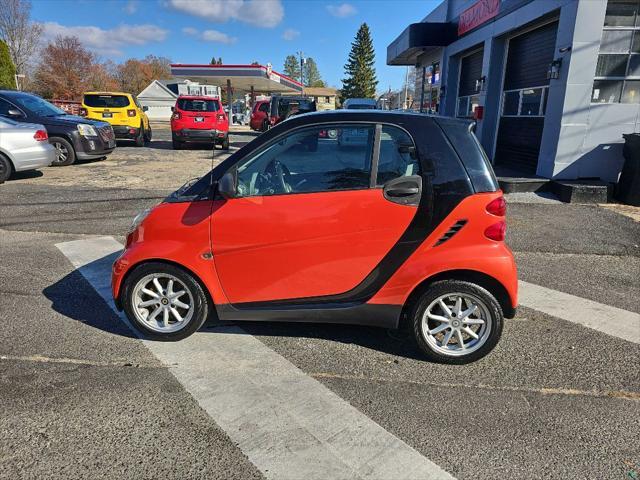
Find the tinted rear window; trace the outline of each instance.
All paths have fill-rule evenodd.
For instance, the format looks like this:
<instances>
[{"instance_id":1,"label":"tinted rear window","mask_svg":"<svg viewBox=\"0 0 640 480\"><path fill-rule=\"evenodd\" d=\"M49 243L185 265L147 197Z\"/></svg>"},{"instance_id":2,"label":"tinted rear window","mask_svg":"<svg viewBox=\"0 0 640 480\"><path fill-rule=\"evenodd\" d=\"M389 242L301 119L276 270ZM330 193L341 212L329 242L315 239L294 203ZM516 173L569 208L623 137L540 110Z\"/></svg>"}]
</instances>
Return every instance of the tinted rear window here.
<instances>
[{"instance_id":1,"label":"tinted rear window","mask_svg":"<svg viewBox=\"0 0 640 480\"><path fill-rule=\"evenodd\" d=\"M455 121L449 121L440 118L439 122L462 161L476 192L492 192L499 189L498 183L489 161L485 153L474 134L469 129L469 124Z\"/></svg>"},{"instance_id":2,"label":"tinted rear window","mask_svg":"<svg viewBox=\"0 0 640 480\"><path fill-rule=\"evenodd\" d=\"M352 104L345 107L347 109L376 109L376 106L371 104Z\"/></svg>"},{"instance_id":3,"label":"tinted rear window","mask_svg":"<svg viewBox=\"0 0 640 480\"><path fill-rule=\"evenodd\" d=\"M131 104L127 96L121 95L85 95L84 100L85 105L89 107L98 108L123 108L128 106Z\"/></svg>"},{"instance_id":4,"label":"tinted rear window","mask_svg":"<svg viewBox=\"0 0 640 480\"><path fill-rule=\"evenodd\" d=\"M214 112L219 110L219 101L211 99L212 100L196 99L178 99L178 109L185 111L210 112Z\"/></svg>"}]
</instances>

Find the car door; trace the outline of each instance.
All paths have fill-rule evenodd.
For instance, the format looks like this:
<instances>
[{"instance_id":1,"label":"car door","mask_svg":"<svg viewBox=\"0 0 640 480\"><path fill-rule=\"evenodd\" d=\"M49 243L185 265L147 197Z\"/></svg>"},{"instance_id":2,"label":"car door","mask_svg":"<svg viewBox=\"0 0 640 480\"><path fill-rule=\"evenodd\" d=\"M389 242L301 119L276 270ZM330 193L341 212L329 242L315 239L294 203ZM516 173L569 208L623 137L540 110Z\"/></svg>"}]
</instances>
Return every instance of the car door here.
<instances>
[{"instance_id":1,"label":"car door","mask_svg":"<svg viewBox=\"0 0 640 480\"><path fill-rule=\"evenodd\" d=\"M258 150L241 159L230 171L236 178L236 197L215 200L211 220L211 237L215 266L225 293L232 304L260 302L349 300L371 273L381 270L386 258L403 235L416 214L421 182L415 171L386 158L382 159L380 172L391 180L382 179L378 173L378 153L387 127L359 123L325 125L301 128L282 135ZM345 148L337 141L338 134L319 136L321 131L351 129L365 132L365 141ZM394 189L394 172L400 176L411 177L415 184L407 189L401 186ZM391 187L383 188L382 180ZM410 151L406 144L401 151Z\"/></svg>"}]
</instances>

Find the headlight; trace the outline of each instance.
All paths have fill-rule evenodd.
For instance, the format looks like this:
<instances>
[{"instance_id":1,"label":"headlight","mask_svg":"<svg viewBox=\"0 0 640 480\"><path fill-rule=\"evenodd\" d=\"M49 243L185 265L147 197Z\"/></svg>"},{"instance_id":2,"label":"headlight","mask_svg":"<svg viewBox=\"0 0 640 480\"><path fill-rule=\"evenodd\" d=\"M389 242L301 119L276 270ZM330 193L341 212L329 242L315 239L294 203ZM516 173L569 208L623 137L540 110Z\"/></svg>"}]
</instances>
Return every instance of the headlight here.
<instances>
[{"instance_id":1,"label":"headlight","mask_svg":"<svg viewBox=\"0 0 640 480\"><path fill-rule=\"evenodd\" d=\"M77 129L80 135L87 137L96 137L97 133L95 129L92 125L86 124L77 124Z\"/></svg>"},{"instance_id":2,"label":"headlight","mask_svg":"<svg viewBox=\"0 0 640 480\"><path fill-rule=\"evenodd\" d=\"M151 208L147 208L141 212L136 215L132 222L129 232L131 232L138 228L140 225L149 214L151 212Z\"/></svg>"}]
</instances>

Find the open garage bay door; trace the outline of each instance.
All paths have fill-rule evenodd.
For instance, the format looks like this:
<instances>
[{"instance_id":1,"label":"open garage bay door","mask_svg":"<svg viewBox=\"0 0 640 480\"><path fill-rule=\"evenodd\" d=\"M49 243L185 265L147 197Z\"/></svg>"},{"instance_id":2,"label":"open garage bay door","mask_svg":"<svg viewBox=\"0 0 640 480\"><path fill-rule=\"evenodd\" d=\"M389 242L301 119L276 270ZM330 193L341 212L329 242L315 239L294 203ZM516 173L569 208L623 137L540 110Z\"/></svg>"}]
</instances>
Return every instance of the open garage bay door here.
<instances>
[{"instance_id":1,"label":"open garage bay door","mask_svg":"<svg viewBox=\"0 0 640 480\"><path fill-rule=\"evenodd\" d=\"M535 173L537 165L543 129L549 81L547 73L554 56L558 23L554 22L509 39L508 52L503 89L502 107L494 163L527 173Z\"/></svg>"}]
</instances>

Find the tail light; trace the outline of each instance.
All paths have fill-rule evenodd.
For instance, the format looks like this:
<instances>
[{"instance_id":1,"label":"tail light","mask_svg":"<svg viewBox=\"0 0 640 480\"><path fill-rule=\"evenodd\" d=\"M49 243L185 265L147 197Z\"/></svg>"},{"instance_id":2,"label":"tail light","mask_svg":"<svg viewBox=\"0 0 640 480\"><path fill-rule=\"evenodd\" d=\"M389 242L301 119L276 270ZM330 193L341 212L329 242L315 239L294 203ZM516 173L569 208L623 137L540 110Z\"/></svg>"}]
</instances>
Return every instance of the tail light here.
<instances>
[{"instance_id":1,"label":"tail light","mask_svg":"<svg viewBox=\"0 0 640 480\"><path fill-rule=\"evenodd\" d=\"M79 115L85 117L88 115L88 112L86 108L80 108L79 111Z\"/></svg>"},{"instance_id":2,"label":"tail light","mask_svg":"<svg viewBox=\"0 0 640 480\"><path fill-rule=\"evenodd\" d=\"M224 114L218 114L217 116L217 120L220 121L224 121L226 118Z\"/></svg>"},{"instance_id":3,"label":"tail light","mask_svg":"<svg viewBox=\"0 0 640 480\"><path fill-rule=\"evenodd\" d=\"M181 119L181 115L180 112L176 111L175 111L172 116L173 121L174 120L178 120Z\"/></svg>"},{"instance_id":4,"label":"tail light","mask_svg":"<svg viewBox=\"0 0 640 480\"><path fill-rule=\"evenodd\" d=\"M486 207L486 211L492 215L502 217L506 215L507 206L505 198L502 196L495 199L489 203Z\"/></svg>"},{"instance_id":5,"label":"tail light","mask_svg":"<svg viewBox=\"0 0 640 480\"><path fill-rule=\"evenodd\" d=\"M37 141L47 141L48 139L48 135L46 130L37 130L35 134L34 135L34 139Z\"/></svg>"},{"instance_id":6,"label":"tail light","mask_svg":"<svg viewBox=\"0 0 640 480\"><path fill-rule=\"evenodd\" d=\"M128 109L127 111L127 115L130 117L135 117L136 115L136 110L134 109Z\"/></svg>"},{"instance_id":7,"label":"tail light","mask_svg":"<svg viewBox=\"0 0 640 480\"><path fill-rule=\"evenodd\" d=\"M487 227L484 233L485 237L492 240L497 241L504 241L506 232L506 224L503 220Z\"/></svg>"}]
</instances>

